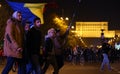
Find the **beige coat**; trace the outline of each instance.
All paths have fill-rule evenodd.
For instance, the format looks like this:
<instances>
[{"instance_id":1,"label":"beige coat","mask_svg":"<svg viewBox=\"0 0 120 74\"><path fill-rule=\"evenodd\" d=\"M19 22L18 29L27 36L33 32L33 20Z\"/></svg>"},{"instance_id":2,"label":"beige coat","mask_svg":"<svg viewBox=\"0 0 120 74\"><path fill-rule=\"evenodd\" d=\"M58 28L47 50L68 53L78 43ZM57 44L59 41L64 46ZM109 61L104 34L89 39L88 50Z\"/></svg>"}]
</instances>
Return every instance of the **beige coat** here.
<instances>
[{"instance_id":1,"label":"beige coat","mask_svg":"<svg viewBox=\"0 0 120 74\"><path fill-rule=\"evenodd\" d=\"M7 56L19 58L22 58L22 53L17 51L18 48L23 48L24 33L24 30L21 24L21 23L14 19L13 21L11 18L7 20L7 23L5 31L4 40L4 55ZM9 39L8 37L9 35Z\"/></svg>"}]
</instances>

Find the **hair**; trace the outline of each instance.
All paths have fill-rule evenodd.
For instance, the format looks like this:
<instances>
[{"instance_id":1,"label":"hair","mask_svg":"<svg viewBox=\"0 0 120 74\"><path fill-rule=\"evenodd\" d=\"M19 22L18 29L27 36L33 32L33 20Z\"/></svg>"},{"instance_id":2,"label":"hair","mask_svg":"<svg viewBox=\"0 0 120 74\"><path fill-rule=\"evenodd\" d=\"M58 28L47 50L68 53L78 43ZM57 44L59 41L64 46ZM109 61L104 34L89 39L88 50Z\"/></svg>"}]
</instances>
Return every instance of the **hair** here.
<instances>
[{"instance_id":1,"label":"hair","mask_svg":"<svg viewBox=\"0 0 120 74\"><path fill-rule=\"evenodd\" d=\"M36 20L40 20L41 23L41 19L38 17L36 17L36 19L35 17L33 21L35 24Z\"/></svg>"},{"instance_id":2,"label":"hair","mask_svg":"<svg viewBox=\"0 0 120 74\"><path fill-rule=\"evenodd\" d=\"M26 19L25 24L31 24L32 22L28 20L27 21Z\"/></svg>"},{"instance_id":3,"label":"hair","mask_svg":"<svg viewBox=\"0 0 120 74\"><path fill-rule=\"evenodd\" d=\"M21 13L20 14L22 13L19 11L15 11L12 15L12 17L16 19L17 17L17 13Z\"/></svg>"},{"instance_id":4,"label":"hair","mask_svg":"<svg viewBox=\"0 0 120 74\"><path fill-rule=\"evenodd\" d=\"M56 33L55 29L54 28L50 28L48 31L46 37L45 35L45 39L51 37L50 34L50 32L54 31Z\"/></svg>"},{"instance_id":5,"label":"hair","mask_svg":"<svg viewBox=\"0 0 120 74\"><path fill-rule=\"evenodd\" d=\"M53 31L56 33L55 29L54 28L50 28L48 31L48 34Z\"/></svg>"},{"instance_id":6,"label":"hair","mask_svg":"<svg viewBox=\"0 0 120 74\"><path fill-rule=\"evenodd\" d=\"M60 31L60 29L58 28L54 30L57 32L55 33L59 33Z\"/></svg>"}]
</instances>

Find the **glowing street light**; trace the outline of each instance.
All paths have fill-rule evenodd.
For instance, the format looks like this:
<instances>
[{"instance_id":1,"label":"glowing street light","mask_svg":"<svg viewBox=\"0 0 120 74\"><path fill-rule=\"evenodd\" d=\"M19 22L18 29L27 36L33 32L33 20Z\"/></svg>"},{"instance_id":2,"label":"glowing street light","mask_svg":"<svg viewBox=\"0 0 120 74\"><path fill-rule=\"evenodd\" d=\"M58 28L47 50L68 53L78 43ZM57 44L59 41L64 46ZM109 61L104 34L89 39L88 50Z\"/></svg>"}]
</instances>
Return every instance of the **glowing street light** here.
<instances>
[{"instance_id":1,"label":"glowing street light","mask_svg":"<svg viewBox=\"0 0 120 74\"><path fill-rule=\"evenodd\" d=\"M70 27L73 29L76 27L72 26Z\"/></svg>"},{"instance_id":2,"label":"glowing street light","mask_svg":"<svg viewBox=\"0 0 120 74\"><path fill-rule=\"evenodd\" d=\"M0 2L0 7L2 7L2 4Z\"/></svg>"},{"instance_id":3,"label":"glowing street light","mask_svg":"<svg viewBox=\"0 0 120 74\"><path fill-rule=\"evenodd\" d=\"M101 29L101 39L104 39L104 29Z\"/></svg>"},{"instance_id":4,"label":"glowing street light","mask_svg":"<svg viewBox=\"0 0 120 74\"><path fill-rule=\"evenodd\" d=\"M62 20L62 17L58 18L59 17L56 17L52 20L54 20L54 24L55 23L61 27L63 28L67 28L67 25L64 24L66 24L63 18Z\"/></svg>"},{"instance_id":5,"label":"glowing street light","mask_svg":"<svg viewBox=\"0 0 120 74\"><path fill-rule=\"evenodd\" d=\"M61 20L64 20L63 17L60 17Z\"/></svg>"},{"instance_id":6,"label":"glowing street light","mask_svg":"<svg viewBox=\"0 0 120 74\"><path fill-rule=\"evenodd\" d=\"M69 20L68 16L67 18L66 16L65 20Z\"/></svg>"},{"instance_id":7,"label":"glowing street light","mask_svg":"<svg viewBox=\"0 0 120 74\"><path fill-rule=\"evenodd\" d=\"M60 17L61 21L62 20L68 21L70 19L67 17L63 18L65 17Z\"/></svg>"}]
</instances>

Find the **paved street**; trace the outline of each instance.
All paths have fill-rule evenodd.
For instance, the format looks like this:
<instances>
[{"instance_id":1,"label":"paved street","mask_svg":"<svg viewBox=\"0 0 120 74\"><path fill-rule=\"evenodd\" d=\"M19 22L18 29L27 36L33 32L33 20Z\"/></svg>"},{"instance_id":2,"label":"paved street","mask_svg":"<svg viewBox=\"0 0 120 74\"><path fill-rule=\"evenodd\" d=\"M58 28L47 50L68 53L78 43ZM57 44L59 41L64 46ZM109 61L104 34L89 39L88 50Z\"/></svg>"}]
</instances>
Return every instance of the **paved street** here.
<instances>
[{"instance_id":1,"label":"paved street","mask_svg":"<svg viewBox=\"0 0 120 74\"><path fill-rule=\"evenodd\" d=\"M120 74L120 66L119 68L120 65L118 61L117 63L111 64L112 68L112 71L108 71L106 68L105 71L101 71L99 70L100 66L100 64L98 63L91 63L93 64L87 63L83 65L79 65L81 64L74 65L70 63L65 63L64 67L61 69L59 74ZM49 68L50 69L48 69L46 74L52 74L53 69L51 65ZM1 72L4 66L5 65L0 65L0 72ZM11 70L10 74L17 74L17 72L12 72Z\"/></svg>"},{"instance_id":2,"label":"paved street","mask_svg":"<svg viewBox=\"0 0 120 74\"><path fill-rule=\"evenodd\" d=\"M93 63L95 64L86 64L82 66L80 65L75 65L67 64L61 69L60 74L119 74L118 71L112 70L113 71L108 71L106 68L105 71L102 72L98 69L100 68L100 64Z\"/></svg>"}]
</instances>

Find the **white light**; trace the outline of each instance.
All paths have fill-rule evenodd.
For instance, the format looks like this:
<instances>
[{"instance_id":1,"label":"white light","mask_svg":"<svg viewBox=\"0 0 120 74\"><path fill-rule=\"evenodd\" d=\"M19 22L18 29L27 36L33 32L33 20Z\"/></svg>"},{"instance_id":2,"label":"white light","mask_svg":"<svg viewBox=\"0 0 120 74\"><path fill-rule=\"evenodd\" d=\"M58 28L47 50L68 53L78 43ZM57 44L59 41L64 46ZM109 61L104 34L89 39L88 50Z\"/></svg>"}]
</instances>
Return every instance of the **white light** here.
<instances>
[{"instance_id":1,"label":"white light","mask_svg":"<svg viewBox=\"0 0 120 74\"><path fill-rule=\"evenodd\" d=\"M120 48L120 44L115 43L115 49L119 50Z\"/></svg>"},{"instance_id":2,"label":"white light","mask_svg":"<svg viewBox=\"0 0 120 74\"><path fill-rule=\"evenodd\" d=\"M71 26L72 29L74 29L74 26Z\"/></svg>"},{"instance_id":3,"label":"white light","mask_svg":"<svg viewBox=\"0 0 120 74\"><path fill-rule=\"evenodd\" d=\"M61 20L63 20L63 17L60 17Z\"/></svg>"},{"instance_id":4,"label":"white light","mask_svg":"<svg viewBox=\"0 0 120 74\"><path fill-rule=\"evenodd\" d=\"M1 3L0 6L1 7L2 7Z\"/></svg>"},{"instance_id":5,"label":"white light","mask_svg":"<svg viewBox=\"0 0 120 74\"><path fill-rule=\"evenodd\" d=\"M66 16L65 20L69 20L68 16L67 18Z\"/></svg>"}]
</instances>

